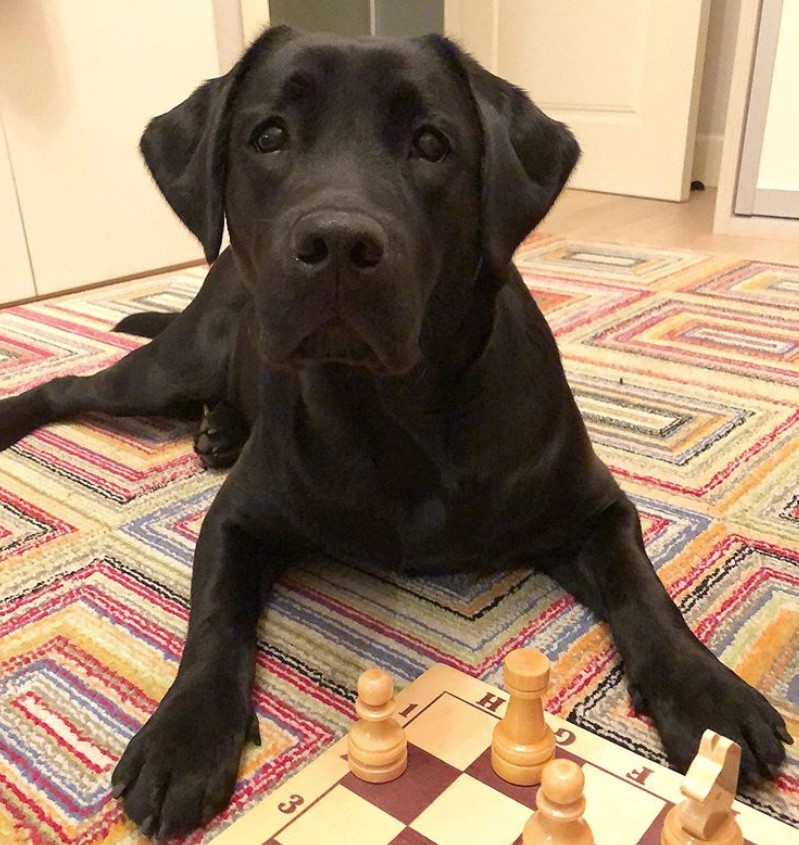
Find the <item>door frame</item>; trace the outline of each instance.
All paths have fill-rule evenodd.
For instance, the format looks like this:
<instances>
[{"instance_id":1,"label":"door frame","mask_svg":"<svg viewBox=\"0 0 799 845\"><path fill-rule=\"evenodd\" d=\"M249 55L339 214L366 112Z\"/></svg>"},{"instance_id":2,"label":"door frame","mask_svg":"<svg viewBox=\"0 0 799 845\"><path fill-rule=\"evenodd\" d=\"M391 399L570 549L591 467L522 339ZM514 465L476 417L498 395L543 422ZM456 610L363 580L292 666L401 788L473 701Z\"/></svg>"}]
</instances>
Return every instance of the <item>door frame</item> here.
<instances>
[{"instance_id":1,"label":"door frame","mask_svg":"<svg viewBox=\"0 0 799 845\"><path fill-rule=\"evenodd\" d=\"M243 33L243 41L242 46L248 44L257 37L270 22L270 13L268 0L234 0L240 7L240 16ZM214 0L215 4L221 0Z\"/></svg>"},{"instance_id":2,"label":"door frame","mask_svg":"<svg viewBox=\"0 0 799 845\"><path fill-rule=\"evenodd\" d=\"M739 177L750 92L761 14L762 0L752 0L741 4L728 107L726 132L724 136L722 158L713 224L713 233L753 237L789 239L796 240L799 236L799 221L737 214L735 210L737 188Z\"/></svg>"},{"instance_id":3,"label":"door frame","mask_svg":"<svg viewBox=\"0 0 799 845\"><path fill-rule=\"evenodd\" d=\"M799 217L799 195L798 191L758 188L758 181L767 121L771 101L770 94L774 75L783 9L783 0L762 0L762 4L753 63L746 120L743 138L736 194L735 213L739 215L750 215L795 218Z\"/></svg>"}]
</instances>

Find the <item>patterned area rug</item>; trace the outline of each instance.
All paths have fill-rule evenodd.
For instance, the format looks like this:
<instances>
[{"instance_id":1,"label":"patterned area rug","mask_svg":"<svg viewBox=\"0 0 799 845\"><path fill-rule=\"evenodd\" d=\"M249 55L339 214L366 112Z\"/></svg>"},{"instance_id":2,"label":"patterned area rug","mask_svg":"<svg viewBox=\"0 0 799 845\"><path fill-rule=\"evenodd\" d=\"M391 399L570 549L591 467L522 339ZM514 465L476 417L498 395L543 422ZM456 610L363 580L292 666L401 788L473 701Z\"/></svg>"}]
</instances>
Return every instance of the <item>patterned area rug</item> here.
<instances>
[{"instance_id":1,"label":"patterned area rug","mask_svg":"<svg viewBox=\"0 0 799 845\"><path fill-rule=\"evenodd\" d=\"M796 485L799 426L799 269L725 258L537 238L520 251L519 265L557 334L571 383L599 451L641 509L649 551L662 579L699 637L730 666L770 697L799 737L799 492ZM144 843L109 796L110 774L127 741L155 708L176 672L186 626L192 552L199 525L224 475L203 470L190 449L191 425L164 420L89 418L40 430L0 457L0 843ZM231 809L191 843L208 841L286 776L304 765L349 727L356 675L370 663L384 666L404 685L434 662L443 662L494 683L500 681L503 655L522 644L536 645L555 661L549 710L662 763L662 750L653 728L633 713L608 630L546 578L521 570L490 578L382 579L324 560L312 560L279 583L260 629L256 699L264 745L248 749ZM125 313L184 308L203 279L198 269L9 309L0 315L0 388L5 396L60 374L94 372L140 342L108 331ZM799 759L796 747L773 787L747 793L744 800L786 821L799 823Z\"/></svg>"}]
</instances>

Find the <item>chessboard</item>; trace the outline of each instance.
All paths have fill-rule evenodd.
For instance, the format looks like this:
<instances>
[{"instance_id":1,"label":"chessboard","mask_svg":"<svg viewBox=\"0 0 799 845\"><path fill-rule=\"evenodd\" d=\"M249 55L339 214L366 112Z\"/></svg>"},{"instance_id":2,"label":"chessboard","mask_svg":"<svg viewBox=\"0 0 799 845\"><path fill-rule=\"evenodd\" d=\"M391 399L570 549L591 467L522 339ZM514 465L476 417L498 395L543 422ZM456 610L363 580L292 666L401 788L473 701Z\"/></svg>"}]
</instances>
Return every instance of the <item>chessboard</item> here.
<instances>
[{"instance_id":1,"label":"chessboard","mask_svg":"<svg viewBox=\"0 0 799 845\"><path fill-rule=\"evenodd\" d=\"M508 693L444 665L435 665L397 695L397 719L404 728L408 743L408 770L392 783L372 784L359 780L348 769L346 736L269 795L214 839L214 845L465 845L521 845L521 831L535 808L538 786L522 787L506 783L494 773L491 763L492 734L507 705ZM547 713L546 721L556 736L556 756L573 760L582 766L585 780L586 819L598 845L659 845L665 817L669 809L684 798L680 791L683 776ZM736 801L732 804L746 845L799 845L799 831Z\"/></svg>"}]
</instances>

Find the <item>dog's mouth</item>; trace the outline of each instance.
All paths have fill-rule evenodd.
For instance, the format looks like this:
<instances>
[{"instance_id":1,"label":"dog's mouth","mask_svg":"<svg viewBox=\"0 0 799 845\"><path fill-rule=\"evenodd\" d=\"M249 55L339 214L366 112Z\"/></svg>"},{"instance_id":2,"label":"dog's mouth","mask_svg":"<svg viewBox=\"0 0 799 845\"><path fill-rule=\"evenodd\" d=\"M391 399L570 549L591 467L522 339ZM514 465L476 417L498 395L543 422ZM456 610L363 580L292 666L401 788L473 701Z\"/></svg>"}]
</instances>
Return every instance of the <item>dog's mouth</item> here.
<instances>
[{"instance_id":1,"label":"dog's mouth","mask_svg":"<svg viewBox=\"0 0 799 845\"><path fill-rule=\"evenodd\" d=\"M377 372L388 372L389 368L380 358L374 349L351 327L337 316L326 322L307 335L292 352L291 361L294 365L304 367L327 363L340 363L352 366L364 367Z\"/></svg>"},{"instance_id":2,"label":"dog's mouth","mask_svg":"<svg viewBox=\"0 0 799 845\"><path fill-rule=\"evenodd\" d=\"M389 344L371 343L356 329L341 317L337 316L325 321L309 332L291 349L270 344L268 330L264 324L257 320L254 339L261 358L265 363L282 368L303 369L326 364L335 363L367 369L378 375L399 375L411 369L418 361L418 347L406 349Z\"/></svg>"}]
</instances>

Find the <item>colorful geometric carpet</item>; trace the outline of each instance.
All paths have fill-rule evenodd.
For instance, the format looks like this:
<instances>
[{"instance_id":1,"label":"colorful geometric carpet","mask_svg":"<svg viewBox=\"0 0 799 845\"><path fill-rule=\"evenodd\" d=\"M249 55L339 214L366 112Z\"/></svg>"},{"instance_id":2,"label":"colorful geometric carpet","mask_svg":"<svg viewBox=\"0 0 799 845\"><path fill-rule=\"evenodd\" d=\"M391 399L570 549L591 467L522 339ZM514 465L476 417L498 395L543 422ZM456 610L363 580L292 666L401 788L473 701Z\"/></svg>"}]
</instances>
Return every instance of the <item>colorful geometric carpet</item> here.
<instances>
[{"instance_id":1,"label":"colorful geometric carpet","mask_svg":"<svg viewBox=\"0 0 799 845\"><path fill-rule=\"evenodd\" d=\"M726 258L536 238L520 251L519 265L557 334L571 383L598 450L641 509L649 552L661 577L696 633L723 661L770 697L799 737L799 456L799 269ZM46 427L0 456L0 843L144 843L109 795L110 774L128 740L154 709L175 675L186 627L192 552L200 522L224 474L203 470L190 448L191 425L162 419L110 419L97 416ZM662 763L662 751L652 726L634 715L608 630L545 577L520 570L492 577L383 578L316 558L280 581L260 628L256 698L263 745L247 749L232 807L191 843L207 842L281 780L311 760L351 724L354 682L364 666L381 664L403 685L438 660L495 683L507 650L532 643L554 660L549 710ZM8 309L0 315L0 391L6 396L60 374L94 372L140 342L108 331L127 312L183 308L204 276L199 269ZM799 746L795 746L775 785L746 793L746 801L788 822L799 822Z\"/></svg>"}]
</instances>

